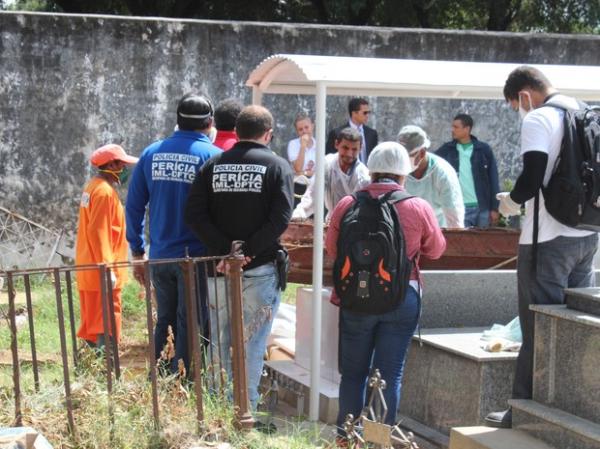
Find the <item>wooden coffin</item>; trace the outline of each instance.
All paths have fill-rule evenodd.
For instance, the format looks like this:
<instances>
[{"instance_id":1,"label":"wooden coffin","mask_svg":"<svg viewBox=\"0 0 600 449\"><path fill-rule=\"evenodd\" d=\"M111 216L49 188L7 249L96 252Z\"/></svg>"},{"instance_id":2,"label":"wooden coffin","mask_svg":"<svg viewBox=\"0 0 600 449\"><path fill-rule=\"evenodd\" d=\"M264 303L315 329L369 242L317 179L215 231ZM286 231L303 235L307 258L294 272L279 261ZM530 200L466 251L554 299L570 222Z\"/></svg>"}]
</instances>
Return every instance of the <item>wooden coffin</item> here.
<instances>
[{"instance_id":1,"label":"wooden coffin","mask_svg":"<svg viewBox=\"0 0 600 449\"><path fill-rule=\"evenodd\" d=\"M422 257L420 261L421 270L459 270L482 269L510 269L516 267L516 258L520 231L510 228L490 228L486 229L471 228L467 229L443 229L447 242L447 247L443 256L437 260L432 260ZM313 230L313 223L291 223L281 239L282 243L290 253L290 265L289 282L312 284ZM331 274L333 261L325 254L324 261L324 285L332 285Z\"/></svg>"}]
</instances>

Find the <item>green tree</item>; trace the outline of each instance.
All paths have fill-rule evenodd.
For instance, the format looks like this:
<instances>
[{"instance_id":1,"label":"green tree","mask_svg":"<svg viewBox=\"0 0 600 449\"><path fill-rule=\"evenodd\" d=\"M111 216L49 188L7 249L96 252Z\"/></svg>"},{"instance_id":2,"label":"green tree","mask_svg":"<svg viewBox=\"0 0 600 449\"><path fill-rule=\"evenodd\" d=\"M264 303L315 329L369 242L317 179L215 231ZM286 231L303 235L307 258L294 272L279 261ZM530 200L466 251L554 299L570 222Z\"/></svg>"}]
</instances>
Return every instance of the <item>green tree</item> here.
<instances>
[{"instance_id":1,"label":"green tree","mask_svg":"<svg viewBox=\"0 0 600 449\"><path fill-rule=\"evenodd\" d=\"M69 12L74 13L92 13L189 18L283 22L299 22L333 24L386 26L416 28L471 29L497 31L529 31L575 33L600 33L600 0L255 0L251 2L244 0L37 0L16 0L8 9L16 9ZM0 6L7 4L7 0L0 0Z\"/></svg>"}]
</instances>

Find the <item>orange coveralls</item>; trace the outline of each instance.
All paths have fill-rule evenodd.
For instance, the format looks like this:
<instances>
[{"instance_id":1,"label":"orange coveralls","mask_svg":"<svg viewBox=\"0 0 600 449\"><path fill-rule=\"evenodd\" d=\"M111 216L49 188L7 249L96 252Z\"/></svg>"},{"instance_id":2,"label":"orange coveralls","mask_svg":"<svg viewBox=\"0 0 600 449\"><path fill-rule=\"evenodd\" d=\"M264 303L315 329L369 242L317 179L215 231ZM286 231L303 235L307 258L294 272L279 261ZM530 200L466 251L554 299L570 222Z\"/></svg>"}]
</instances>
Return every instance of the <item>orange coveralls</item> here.
<instances>
[{"instance_id":1,"label":"orange coveralls","mask_svg":"<svg viewBox=\"0 0 600 449\"><path fill-rule=\"evenodd\" d=\"M77 237L75 261L77 265L82 265L128 261L128 245L126 239L124 209L117 192L106 180L96 176L86 186L82 194L79 212L79 225ZM81 338L95 343L98 335L104 332L103 324L100 279L99 270L79 270L76 274L80 299L81 317L81 323L77 335ZM121 337L121 290L127 279L128 273L126 267L112 269L117 279L113 289L113 298L116 328L117 340ZM112 330L109 324L109 331L112 336Z\"/></svg>"}]
</instances>

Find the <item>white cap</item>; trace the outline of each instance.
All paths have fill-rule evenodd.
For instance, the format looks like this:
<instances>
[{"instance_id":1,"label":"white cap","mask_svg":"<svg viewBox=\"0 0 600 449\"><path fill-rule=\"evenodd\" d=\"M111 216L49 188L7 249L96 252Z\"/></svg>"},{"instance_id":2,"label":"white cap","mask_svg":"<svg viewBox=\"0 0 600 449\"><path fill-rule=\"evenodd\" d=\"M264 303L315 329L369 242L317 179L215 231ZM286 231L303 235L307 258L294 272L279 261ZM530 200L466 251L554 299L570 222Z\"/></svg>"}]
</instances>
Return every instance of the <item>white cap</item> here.
<instances>
[{"instance_id":1,"label":"white cap","mask_svg":"<svg viewBox=\"0 0 600 449\"><path fill-rule=\"evenodd\" d=\"M407 125L402 128L399 132L397 138L398 142L405 146L408 152L410 153L418 149L424 148L428 149L431 144L430 140L424 130L418 126L414 125Z\"/></svg>"},{"instance_id":2,"label":"white cap","mask_svg":"<svg viewBox=\"0 0 600 449\"><path fill-rule=\"evenodd\" d=\"M367 164L370 174L379 173L387 173L402 176L406 176L412 171L408 153L404 146L396 142L389 141L378 144L372 151L369 156Z\"/></svg>"}]
</instances>

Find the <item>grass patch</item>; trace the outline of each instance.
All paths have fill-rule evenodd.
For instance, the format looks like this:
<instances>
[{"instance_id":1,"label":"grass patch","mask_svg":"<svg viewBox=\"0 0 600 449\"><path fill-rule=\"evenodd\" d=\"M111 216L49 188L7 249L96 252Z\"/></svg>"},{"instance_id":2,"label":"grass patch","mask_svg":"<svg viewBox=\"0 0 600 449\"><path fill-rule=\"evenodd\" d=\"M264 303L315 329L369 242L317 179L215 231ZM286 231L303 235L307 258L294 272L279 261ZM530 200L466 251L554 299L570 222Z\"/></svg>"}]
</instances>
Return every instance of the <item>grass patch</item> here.
<instances>
[{"instance_id":1,"label":"grass patch","mask_svg":"<svg viewBox=\"0 0 600 449\"><path fill-rule=\"evenodd\" d=\"M115 382L110 400L107 392L104 360L78 341L79 361L77 368L73 365L70 328L65 284L61 285L69 357L68 358L75 424L77 436L73 437L68 433L62 364L56 307L55 290L50 277L32 286L37 351L40 362L40 392L35 391L32 366L27 360L30 356L29 328L26 321L19 326L17 338L20 358L23 424L37 428L57 448L132 448L173 449L200 446L207 442L229 442L234 448L255 449L309 449L330 447L322 436L323 426L291 419L284 424L277 422L280 432L269 437L256 432L240 433L232 425L234 414L233 405L221 395L207 392L203 396L205 418L199 430L196 418L194 390L191 385L182 385L173 377L159 379L160 431L154 429L151 389L145 368L128 368L122 358L122 378ZM134 282L129 282L123 290L122 298L124 342L142 347L147 343L146 314L146 302L140 295L140 287ZM0 345L4 358L0 364L0 423L10 425L14 417L13 379L10 352L10 332L7 321L2 319L0 323ZM79 301L75 282L73 288L73 303L75 327L79 324ZM296 284L290 284L284 297L286 302L295 303ZM6 316L8 307L3 301L0 309ZM16 284L15 289L22 291L22 285Z\"/></svg>"}]
</instances>

